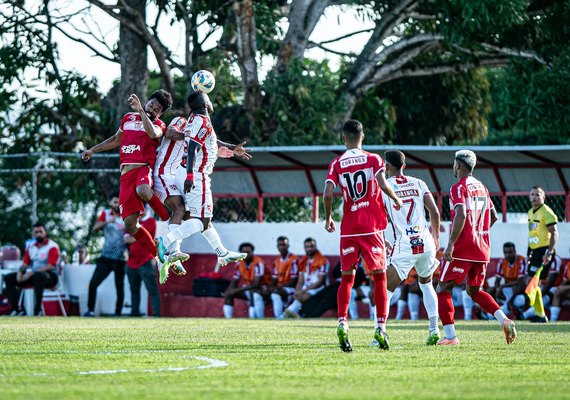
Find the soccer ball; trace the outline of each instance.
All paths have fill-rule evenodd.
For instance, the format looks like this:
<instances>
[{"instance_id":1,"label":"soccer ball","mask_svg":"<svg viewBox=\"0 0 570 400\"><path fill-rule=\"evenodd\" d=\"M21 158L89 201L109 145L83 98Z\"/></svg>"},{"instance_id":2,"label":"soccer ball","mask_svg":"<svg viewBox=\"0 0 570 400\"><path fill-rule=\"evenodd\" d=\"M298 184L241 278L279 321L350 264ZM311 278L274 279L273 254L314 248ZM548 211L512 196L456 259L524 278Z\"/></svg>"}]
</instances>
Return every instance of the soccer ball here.
<instances>
[{"instance_id":1,"label":"soccer ball","mask_svg":"<svg viewBox=\"0 0 570 400\"><path fill-rule=\"evenodd\" d=\"M215 85L215 78L212 73L206 70L199 70L192 76L191 83L192 87L195 92L202 92L208 94L214 89Z\"/></svg>"}]
</instances>

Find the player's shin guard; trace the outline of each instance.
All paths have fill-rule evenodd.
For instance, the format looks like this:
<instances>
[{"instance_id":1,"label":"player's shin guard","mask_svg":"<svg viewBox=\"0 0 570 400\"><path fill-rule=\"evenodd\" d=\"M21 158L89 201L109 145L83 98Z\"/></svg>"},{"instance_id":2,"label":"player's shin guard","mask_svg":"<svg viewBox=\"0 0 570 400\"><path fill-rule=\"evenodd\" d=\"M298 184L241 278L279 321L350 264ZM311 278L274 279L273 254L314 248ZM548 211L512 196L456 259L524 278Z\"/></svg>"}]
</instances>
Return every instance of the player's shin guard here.
<instances>
[{"instance_id":1,"label":"player's shin guard","mask_svg":"<svg viewBox=\"0 0 570 400\"><path fill-rule=\"evenodd\" d=\"M272 293L271 296L272 303L273 307L274 316L278 319L282 318L283 314L283 308L284 306L283 301L280 294L276 293Z\"/></svg>"},{"instance_id":2,"label":"player's shin guard","mask_svg":"<svg viewBox=\"0 0 570 400\"><path fill-rule=\"evenodd\" d=\"M347 321L348 315L348 310L350 299L351 291L354 284L355 279L355 275L347 275L343 274L341 277L341 283L338 289L337 296L337 300L338 308L337 315L339 319L343 318Z\"/></svg>"},{"instance_id":3,"label":"player's shin guard","mask_svg":"<svg viewBox=\"0 0 570 400\"><path fill-rule=\"evenodd\" d=\"M437 293L438 301L438 307L439 315L443 325L454 325L454 313L455 311L453 303L452 296L450 292L441 292Z\"/></svg>"},{"instance_id":4,"label":"player's shin guard","mask_svg":"<svg viewBox=\"0 0 570 400\"><path fill-rule=\"evenodd\" d=\"M265 305L263 297L258 293L253 293L253 304L255 312L255 318L264 318L265 310Z\"/></svg>"},{"instance_id":5,"label":"player's shin guard","mask_svg":"<svg viewBox=\"0 0 570 400\"><path fill-rule=\"evenodd\" d=\"M148 231L143 227L141 226L138 230L133 236L137 242L143 246L152 257L156 257L157 253L156 246L152 237Z\"/></svg>"},{"instance_id":6,"label":"player's shin guard","mask_svg":"<svg viewBox=\"0 0 570 400\"><path fill-rule=\"evenodd\" d=\"M191 218L183 222L178 228L164 236L167 240L165 241L165 245L168 246L178 240L189 237L198 232L202 231L203 227L203 223L199 219L195 218Z\"/></svg>"},{"instance_id":7,"label":"player's shin guard","mask_svg":"<svg viewBox=\"0 0 570 400\"><path fill-rule=\"evenodd\" d=\"M170 245L168 250L171 252L180 252L181 250L181 241L180 239L175 241ZM168 226L169 232L173 232L181 226L180 224L169 224Z\"/></svg>"},{"instance_id":8,"label":"player's shin guard","mask_svg":"<svg viewBox=\"0 0 570 400\"><path fill-rule=\"evenodd\" d=\"M214 226L210 227L202 232L202 236L206 239L217 256L219 257L223 256L229 252L224 246L221 241L220 237L217 231Z\"/></svg>"},{"instance_id":9,"label":"player's shin guard","mask_svg":"<svg viewBox=\"0 0 570 400\"><path fill-rule=\"evenodd\" d=\"M385 326L388 313L387 283L386 272L382 273L376 274L371 274L372 278L374 282L374 300L376 307L377 313L377 317L378 325L381 330L385 330Z\"/></svg>"},{"instance_id":10,"label":"player's shin guard","mask_svg":"<svg viewBox=\"0 0 570 400\"><path fill-rule=\"evenodd\" d=\"M168 220L170 218L169 214L167 210L155 193L152 198L148 201L149 206L153 209L160 218L164 221Z\"/></svg>"}]
</instances>

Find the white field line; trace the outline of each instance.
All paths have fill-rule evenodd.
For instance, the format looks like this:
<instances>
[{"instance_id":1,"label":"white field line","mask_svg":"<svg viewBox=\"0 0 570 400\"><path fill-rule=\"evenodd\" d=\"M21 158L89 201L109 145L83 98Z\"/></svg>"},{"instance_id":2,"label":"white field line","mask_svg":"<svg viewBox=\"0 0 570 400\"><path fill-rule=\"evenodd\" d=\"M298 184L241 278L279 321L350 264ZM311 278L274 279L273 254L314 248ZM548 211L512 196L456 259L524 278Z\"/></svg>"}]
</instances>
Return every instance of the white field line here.
<instances>
[{"instance_id":1,"label":"white field line","mask_svg":"<svg viewBox=\"0 0 570 400\"><path fill-rule=\"evenodd\" d=\"M151 372L149 373L158 372L177 372L195 369L205 369L226 367L230 364L224 361L206 357L194 356L182 356L185 358L190 358L206 362L209 364L197 366L171 367L165 367L153 369L128 369L106 370L79 371L73 372L70 374L81 375L108 375L126 373L130 373ZM13 377L43 377L52 375L53 376L58 374L40 373L32 373L28 374L14 374ZM0 377L6 377L9 375L0 374Z\"/></svg>"}]
</instances>

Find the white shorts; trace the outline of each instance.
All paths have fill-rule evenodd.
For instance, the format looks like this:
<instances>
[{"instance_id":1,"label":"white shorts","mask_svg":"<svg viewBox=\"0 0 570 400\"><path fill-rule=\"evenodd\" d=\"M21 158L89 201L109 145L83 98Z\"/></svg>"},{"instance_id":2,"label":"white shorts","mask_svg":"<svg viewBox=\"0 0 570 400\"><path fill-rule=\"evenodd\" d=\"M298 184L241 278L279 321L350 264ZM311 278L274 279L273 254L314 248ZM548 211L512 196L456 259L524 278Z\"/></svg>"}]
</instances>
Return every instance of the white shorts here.
<instances>
[{"instance_id":1,"label":"white shorts","mask_svg":"<svg viewBox=\"0 0 570 400\"><path fill-rule=\"evenodd\" d=\"M154 191L159 198L163 204L167 197L176 196L184 196L184 183L186 176L186 170L183 168L179 168L176 170L176 174L170 174L154 175Z\"/></svg>"},{"instance_id":2,"label":"white shorts","mask_svg":"<svg viewBox=\"0 0 570 400\"><path fill-rule=\"evenodd\" d=\"M189 211L191 217L202 218L211 218L213 215L213 201L211 189L211 180L210 176L202 173L197 173L194 177L194 186L193 190L185 195L186 210Z\"/></svg>"},{"instance_id":3,"label":"white shorts","mask_svg":"<svg viewBox=\"0 0 570 400\"><path fill-rule=\"evenodd\" d=\"M323 286L316 288L308 290L307 289L307 293L313 296L325 288L324 284Z\"/></svg>"},{"instance_id":4,"label":"white shorts","mask_svg":"<svg viewBox=\"0 0 570 400\"><path fill-rule=\"evenodd\" d=\"M438 267L439 263L435 256L435 251L429 251L419 254L413 254L410 252L394 252L391 257L388 257L387 263L388 265L392 264L395 268L401 280L405 280L413 267L415 267L417 272L420 277L430 277Z\"/></svg>"}]
</instances>

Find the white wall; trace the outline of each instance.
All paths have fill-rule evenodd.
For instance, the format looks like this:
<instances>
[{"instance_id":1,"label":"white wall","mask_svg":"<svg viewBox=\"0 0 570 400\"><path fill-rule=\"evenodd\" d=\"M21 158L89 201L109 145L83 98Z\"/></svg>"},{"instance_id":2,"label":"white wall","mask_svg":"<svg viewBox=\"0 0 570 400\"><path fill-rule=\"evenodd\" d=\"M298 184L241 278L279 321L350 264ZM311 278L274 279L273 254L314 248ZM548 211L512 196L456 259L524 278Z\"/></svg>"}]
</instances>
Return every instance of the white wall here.
<instances>
[{"instance_id":1,"label":"white wall","mask_svg":"<svg viewBox=\"0 0 570 400\"><path fill-rule=\"evenodd\" d=\"M337 223L337 232L332 234L325 231L323 223L219 223L215 225L226 247L230 249L237 250L240 243L247 241L253 243L257 254L265 255L277 253L276 244L276 238L282 235L289 237L291 247L291 251L297 254L304 254L303 241L308 237L316 238L318 248L326 255L339 255L339 235ZM504 242L511 241L515 243L518 253L526 255L528 231L527 223L504 223L496 222L491 231L491 240L492 252L491 257L502 257L502 246ZM562 258L570 258L570 223L558 223L559 237L557 251ZM212 253L209 245L201 235L195 235L183 242L183 250L193 253ZM442 247L447 243L450 222L442 222L445 232L440 233L440 241ZM158 234L165 234L167 229L165 223L159 223ZM389 229L386 236L390 237Z\"/></svg>"}]
</instances>

